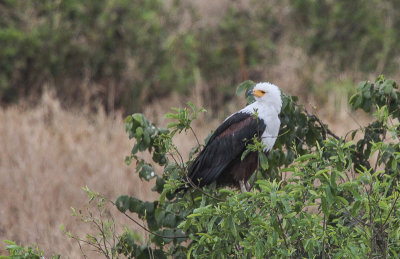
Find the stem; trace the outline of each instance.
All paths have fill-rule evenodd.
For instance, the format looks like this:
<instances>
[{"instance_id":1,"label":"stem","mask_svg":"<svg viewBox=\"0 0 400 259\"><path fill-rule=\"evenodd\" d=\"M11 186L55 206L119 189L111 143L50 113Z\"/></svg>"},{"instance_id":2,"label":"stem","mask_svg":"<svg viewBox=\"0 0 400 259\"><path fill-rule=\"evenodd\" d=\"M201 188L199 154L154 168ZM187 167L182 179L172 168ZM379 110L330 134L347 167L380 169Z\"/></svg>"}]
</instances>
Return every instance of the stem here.
<instances>
[{"instance_id":1,"label":"stem","mask_svg":"<svg viewBox=\"0 0 400 259\"><path fill-rule=\"evenodd\" d=\"M381 234L382 232L383 230L384 232L384 227L386 224L389 218L393 212L396 204L399 197L399 194L397 194L395 200L389 213L384 222L381 226L380 229ZM374 239L376 237L378 233L375 233Z\"/></svg>"},{"instance_id":2,"label":"stem","mask_svg":"<svg viewBox=\"0 0 400 259\"><path fill-rule=\"evenodd\" d=\"M126 217L132 221L137 225L148 233L149 233L162 238L174 239L179 238L186 238L190 237L188 235L182 236L165 236L154 232L150 230L141 224L136 220L134 219L129 215L125 212L120 211L126 216ZM115 206L116 206L116 204L110 200L111 203Z\"/></svg>"},{"instance_id":3,"label":"stem","mask_svg":"<svg viewBox=\"0 0 400 259\"><path fill-rule=\"evenodd\" d=\"M194 136L196 140L198 145L200 146L200 143L198 139L196 134L191 126L190 125L190 129Z\"/></svg>"},{"instance_id":4,"label":"stem","mask_svg":"<svg viewBox=\"0 0 400 259\"><path fill-rule=\"evenodd\" d=\"M102 235L103 236L104 248L104 250L102 247L100 241L97 240L97 238L96 238L96 242L98 246L98 247L103 254L109 259L109 256L107 247L105 243L104 229L102 228L103 224L101 221L102 226L100 226L93 218L92 222L98 229Z\"/></svg>"},{"instance_id":5,"label":"stem","mask_svg":"<svg viewBox=\"0 0 400 259\"><path fill-rule=\"evenodd\" d=\"M370 258L372 259L373 258L373 254L375 250L375 241L374 243L375 237L375 233L373 223L373 217L372 213L370 196L370 192L367 192L368 196L368 201L370 209L369 212L369 218L370 224L369 222L371 235L370 242L370 247L371 251L369 257ZM372 184L370 184L370 191L372 191Z\"/></svg>"},{"instance_id":6,"label":"stem","mask_svg":"<svg viewBox=\"0 0 400 259\"><path fill-rule=\"evenodd\" d=\"M310 114L304 107L303 109L305 113L306 113L309 118L313 118L317 121L320 126L325 132L325 134L328 134L335 138L335 139L340 140L340 138L328 128L323 124L322 120L317 117L316 115L312 114Z\"/></svg>"},{"instance_id":7,"label":"stem","mask_svg":"<svg viewBox=\"0 0 400 259\"><path fill-rule=\"evenodd\" d=\"M209 197L218 201L224 201L224 200L211 195L205 192L199 187L193 183L193 182L187 175L186 173L186 179L191 186L192 187L199 191L203 194Z\"/></svg>"},{"instance_id":8,"label":"stem","mask_svg":"<svg viewBox=\"0 0 400 259\"><path fill-rule=\"evenodd\" d=\"M289 248L286 238L286 236L282 226L281 220L279 219L279 215L277 214L276 215L279 225L280 229L281 229L284 241L286 248L287 249ZM276 208L276 212L275 210L276 213L278 212Z\"/></svg>"},{"instance_id":9,"label":"stem","mask_svg":"<svg viewBox=\"0 0 400 259\"><path fill-rule=\"evenodd\" d=\"M325 238L326 222L326 216L324 213L323 224L323 232L322 239L323 237L322 250L322 259L325 259Z\"/></svg>"},{"instance_id":10,"label":"stem","mask_svg":"<svg viewBox=\"0 0 400 259\"><path fill-rule=\"evenodd\" d=\"M87 258L86 254L84 252L79 239L75 239L77 242L79 246L81 252L85 259Z\"/></svg>"}]
</instances>

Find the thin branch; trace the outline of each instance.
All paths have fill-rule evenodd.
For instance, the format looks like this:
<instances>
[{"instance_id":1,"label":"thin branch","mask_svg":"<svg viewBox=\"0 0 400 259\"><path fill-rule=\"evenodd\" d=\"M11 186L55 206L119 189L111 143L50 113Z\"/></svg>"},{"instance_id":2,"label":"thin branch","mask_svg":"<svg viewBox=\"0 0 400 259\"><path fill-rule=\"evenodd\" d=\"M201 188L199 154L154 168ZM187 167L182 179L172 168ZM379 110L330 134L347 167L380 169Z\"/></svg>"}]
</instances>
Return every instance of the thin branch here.
<instances>
[{"instance_id":1,"label":"thin branch","mask_svg":"<svg viewBox=\"0 0 400 259\"><path fill-rule=\"evenodd\" d=\"M387 222L391 214L394 210L396 203L399 197L399 194L397 193L394 203L391 209L391 210L386 218L384 223L383 226L386 225Z\"/></svg>"},{"instance_id":2,"label":"thin branch","mask_svg":"<svg viewBox=\"0 0 400 259\"><path fill-rule=\"evenodd\" d=\"M384 225L385 226L389 218L393 212L396 204L399 197L399 194L397 194L395 200L391 209L383 224L381 225L379 231L380 229L380 232L381 234L384 229ZM377 236L378 232L376 234L375 232L374 239Z\"/></svg>"},{"instance_id":3,"label":"thin branch","mask_svg":"<svg viewBox=\"0 0 400 259\"><path fill-rule=\"evenodd\" d=\"M97 252L102 249L94 243L92 243L86 240L80 238L76 236L71 236L72 239L76 240L80 248L81 252L85 259L86 257L87 259L87 255L85 254L80 242L82 242L89 246L93 247L97 250L92 250Z\"/></svg>"},{"instance_id":4,"label":"thin branch","mask_svg":"<svg viewBox=\"0 0 400 259\"><path fill-rule=\"evenodd\" d=\"M109 258L107 246L106 246L104 242L104 250L102 247L100 241L97 240L97 238L95 238L96 242L98 245L98 247L102 253L107 257L105 258ZM90 221L94 224L95 224L95 225L98 229L102 235L103 237L103 242L105 241L104 230L94 219Z\"/></svg>"},{"instance_id":5,"label":"thin branch","mask_svg":"<svg viewBox=\"0 0 400 259\"><path fill-rule=\"evenodd\" d=\"M198 145L200 146L200 143L198 139L196 134L191 126L190 125L190 129L194 136L196 140Z\"/></svg>"},{"instance_id":6,"label":"thin branch","mask_svg":"<svg viewBox=\"0 0 400 259\"><path fill-rule=\"evenodd\" d=\"M359 127L361 130L363 127L361 125L353 115L352 113L347 110L346 113L347 111L347 113Z\"/></svg>"},{"instance_id":7,"label":"thin branch","mask_svg":"<svg viewBox=\"0 0 400 259\"><path fill-rule=\"evenodd\" d=\"M122 213L129 219L139 226L141 228L147 232L154 235L158 237L172 239L182 238L186 238L190 237L188 235L182 236L165 236L154 232L150 230L144 226L140 223L125 212L119 211ZM115 206L117 206L114 202L110 200L111 203Z\"/></svg>"},{"instance_id":8,"label":"thin branch","mask_svg":"<svg viewBox=\"0 0 400 259\"><path fill-rule=\"evenodd\" d=\"M375 250L375 236L376 232L374 231L373 218L372 211L371 209L369 210L370 232L371 232L370 245L371 252L370 253L369 258L372 258ZM371 206L370 192L371 192L372 192L372 182L370 185L370 191L369 193L368 191L367 194L369 206Z\"/></svg>"},{"instance_id":9,"label":"thin branch","mask_svg":"<svg viewBox=\"0 0 400 259\"><path fill-rule=\"evenodd\" d=\"M322 239L323 237L322 250L322 259L325 259L325 239L326 223L326 216L324 213L323 222L323 232Z\"/></svg>"},{"instance_id":10,"label":"thin branch","mask_svg":"<svg viewBox=\"0 0 400 259\"><path fill-rule=\"evenodd\" d=\"M185 177L187 181L191 186L192 187L197 190L201 192L203 194L209 197L210 198L214 199L218 201L224 201L224 200L211 195L205 192L199 187L193 183L191 179L188 177L186 173L185 172ZM180 166L181 170L186 171L186 168ZM179 164L176 159L172 156L172 157L177 164L179 165Z\"/></svg>"},{"instance_id":11,"label":"thin branch","mask_svg":"<svg viewBox=\"0 0 400 259\"><path fill-rule=\"evenodd\" d=\"M224 200L211 195L203 191L199 186L195 185L191 179L186 175L188 174L185 174L186 179L191 186L192 187L199 191L203 194L209 197L210 198L214 199L218 201L224 201Z\"/></svg>"},{"instance_id":12,"label":"thin branch","mask_svg":"<svg viewBox=\"0 0 400 259\"><path fill-rule=\"evenodd\" d=\"M77 242L79 246L81 252L85 259L87 258L87 257L81 245L80 240L79 238L76 239L74 238Z\"/></svg>"},{"instance_id":13,"label":"thin branch","mask_svg":"<svg viewBox=\"0 0 400 259\"><path fill-rule=\"evenodd\" d=\"M194 184L192 180L188 177L186 173L185 172L185 177L188 183L195 189L199 191L203 194L209 197L210 198L214 199L218 201L224 201L224 200L211 195L203 191L201 188ZM186 171L186 168L184 166L180 166L180 165L173 155L171 153L171 156L175 162L180 167L182 171Z\"/></svg>"},{"instance_id":14,"label":"thin branch","mask_svg":"<svg viewBox=\"0 0 400 259\"><path fill-rule=\"evenodd\" d=\"M313 114L310 114L304 107L303 110L307 115L310 118L312 118L316 120L320 126L325 132L325 134L328 134L335 138L335 139L340 140L340 138L327 127L324 124L320 118Z\"/></svg>"},{"instance_id":15,"label":"thin branch","mask_svg":"<svg viewBox=\"0 0 400 259\"><path fill-rule=\"evenodd\" d=\"M106 238L104 230L104 224L102 220L101 222L101 226L102 230L101 232L103 239L103 243L105 250L107 253L107 258L109 258L108 253L109 255L109 251L106 243Z\"/></svg>"},{"instance_id":16,"label":"thin branch","mask_svg":"<svg viewBox=\"0 0 400 259\"><path fill-rule=\"evenodd\" d=\"M279 226L282 232L283 237L286 248L287 249L289 249L288 243L287 242L285 233L283 229L282 224L279 218L279 217L278 213L276 216L278 220ZM275 212L277 213L277 208Z\"/></svg>"},{"instance_id":17,"label":"thin branch","mask_svg":"<svg viewBox=\"0 0 400 259\"><path fill-rule=\"evenodd\" d=\"M363 228L365 232L365 227L367 224L358 218L357 217L353 217L351 214L351 213L346 207L346 205L343 201L339 201L344 205L345 205L343 208L344 208L346 213L356 221L363 227Z\"/></svg>"}]
</instances>

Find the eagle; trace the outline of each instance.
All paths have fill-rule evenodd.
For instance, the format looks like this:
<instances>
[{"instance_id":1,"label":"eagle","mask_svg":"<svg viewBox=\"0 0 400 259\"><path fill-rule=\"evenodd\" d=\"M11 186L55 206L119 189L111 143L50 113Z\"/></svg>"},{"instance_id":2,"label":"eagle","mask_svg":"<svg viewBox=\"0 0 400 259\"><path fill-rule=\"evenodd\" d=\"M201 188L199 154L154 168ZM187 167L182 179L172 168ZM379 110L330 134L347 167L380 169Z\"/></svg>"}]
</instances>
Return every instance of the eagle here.
<instances>
[{"instance_id":1,"label":"eagle","mask_svg":"<svg viewBox=\"0 0 400 259\"><path fill-rule=\"evenodd\" d=\"M189 166L187 175L189 183L198 187L202 187L210 184L216 182L218 186L233 186L240 187L242 192L250 191L249 179L253 173L257 169L258 161L258 152L249 152L242 161L242 154L246 149L246 145L256 136L264 145L264 152L270 151L275 143L279 132L280 124L279 114L282 106L281 91L276 85L266 82L257 83L250 93L254 96L255 101L244 108L226 118L210 137L204 148Z\"/></svg>"}]
</instances>

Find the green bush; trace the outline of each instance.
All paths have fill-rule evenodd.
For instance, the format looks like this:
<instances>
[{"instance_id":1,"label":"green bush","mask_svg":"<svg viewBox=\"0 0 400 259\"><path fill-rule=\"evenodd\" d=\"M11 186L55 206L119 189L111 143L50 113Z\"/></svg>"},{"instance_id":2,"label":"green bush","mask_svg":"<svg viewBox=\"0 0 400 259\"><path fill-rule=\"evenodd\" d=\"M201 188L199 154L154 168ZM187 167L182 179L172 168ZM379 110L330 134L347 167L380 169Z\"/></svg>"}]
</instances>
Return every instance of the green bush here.
<instances>
[{"instance_id":1,"label":"green bush","mask_svg":"<svg viewBox=\"0 0 400 259\"><path fill-rule=\"evenodd\" d=\"M237 257L242 258L316 258L348 258L385 257L396 258L400 255L400 205L399 201L400 135L400 92L396 83L380 76L373 82L366 81L360 83L350 101L352 107L372 114L374 120L369 124L355 129L340 137L330 130L318 117L310 114L298 104L295 97L284 95L281 117L281 130L273 150L267 154L262 154L263 144L256 142L247 148L260 152L259 168L250 180L254 192L241 193L234 189L209 186L202 189L193 188L184 193L174 193L186 180L187 167L202 147L201 143L193 147L189 160L185 160L172 140L187 130L197 138L190 125L204 109L198 109L189 102L187 108L176 108L165 116L173 120L166 129L158 128L139 113L126 117L126 129L130 139L136 140L131 153L126 159L126 163L135 165L140 178L144 181L155 179L154 191L161 194L156 201L145 201L125 195L120 196L113 204L135 224L132 229L139 226L148 232L148 238L142 238L128 227L123 234L116 233L114 219L106 219L108 201L100 195L85 188L94 209L74 210L74 215L93 226L96 232L80 239L67 231L68 236L76 240L84 253L81 243L85 243L107 258L116 258L122 255L132 258L200 258L208 257L215 258ZM8 241L8 248L11 258L37 258L43 252L28 247L24 248ZM254 82L248 81L238 87L239 94L254 86ZM139 153L148 151L153 155L151 160L142 159ZM157 173L154 168L155 163L163 168L163 172ZM136 220L132 213L141 220Z\"/></svg>"},{"instance_id":2,"label":"green bush","mask_svg":"<svg viewBox=\"0 0 400 259\"><path fill-rule=\"evenodd\" d=\"M183 13L187 13L192 21L197 15L191 6L175 1L168 7L160 0L120 1L99 1L84 3L74 0L60 2L48 1L9 1L0 6L0 11L12 14L6 19L1 20L0 39L0 94L2 102L7 103L28 97L36 101L45 87L54 87L60 99L67 103L81 104L101 101L108 111L118 106L130 110L139 110L144 103L167 95L172 91L188 93L198 77L203 77L210 86L206 89L208 96L215 96L220 100L230 96L226 94L231 85L236 84L248 76L247 67L260 66L271 48L270 28L275 19L267 14L232 6L215 27L201 27L197 29L180 29L184 21ZM207 104L215 105L219 102L215 101Z\"/></svg>"},{"instance_id":3,"label":"green bush","mask_svg":"<svg viewBox=\"0 0 400 259\"><path fill-rule=\"evenodd\" d=\"M172 91L189 94L197 83L202 87L200 94L207 107L217 108L231 98L232 86L244 80L264 81L269 68L280 59L276 52L278 45L283 48L301 47L311 57L330 60L327 74L337 77L337 71L386 71L396 74L398 50L400 20L396 14L400 9L396 1L390 0L382 2L360 1L301 1L295 0L272 3L258 0L252 0L248 6L238 2L233 3L211 24L206 23L207 14L199 15L191 4L177 0L167 4L159 0L142 0L94 1L84 2L73 0L55 2L50 0L32 1L6 1L0 4L0 98L1 104L14 102L24 97L34 101L38 100L44 88L55 89L58 96L65 104L86 105L96 105L99 101L109 111L119 107L131 111L139 111L143 105L157 98L167 96ZM299 81L306 80L308 85L313 85L314 78L303 78L300 74Z\"/></svg>"},{"instance_id":4,"label":"green bush","mask_svg":"<svg viewBox=\"0 0 400 259\"><path fill-rule=\"evenodd\" d=\"M57 2L51 1L8 1L1 9L11 13L10 17L1 21L4 26L0 30L0 95L3 102L10 102L22 97L37 98L47 83L56 88L59 98L68 103L82 104L93 100L91 98L100 100L108 110L122 106L130 110L137 110L143 102L143 89L148 89L145 98L164 95L173 89L178 90L191 83L192 73L191 66L186 70L186 63L176 62L187 53L179 48L185 48L186 40L170 40L176 33L170 29L175 28L180 21L177 7L172 7L167 11L162 1L156 0L126 1L93 1L86 3L74 0Z\"/></svg>"},{"instance_id":5,"label":"green bush","mask_svg":"<svg viewBox=\"0 0 400 259\"><path fill-rule=\"evenodd\" d=\"M315 257L348 257L352 258L381 257L397 257L400 252L400 227L398 220L400 213L399 195L400 129L398 120L400 116L400 92L395 82L380 76L374 83L366 81L359 84L356 94L349 101L354 109L362 109L373 114L375 120L368 125L354 130L342 137L337 136L315 116L310 114L297 104L294 97L283 95L282 125L279 137L273 151L268 154L268 160L260 163L259 171L251 180L254 184L254 193L240 193L235 190L211 186L201 189L193 189L184 194L172 194L185 180L186 169L195 153L201 149L201 145L193 148L189 161L184 161L172 140L175 134L191 129L190 124L199 114L192 104L189 109L177 109L167 116L177 121L170 124L168 129L160 129L149 122L139 113L126 118L126 129L130 137L136 139L136 143L127 161L136 160L137 171L143 180L157 179L154 190L160 193L160 198L155 202L142 201L134 197L122 196L117 199L116 205L123 214L135 213L146 222L152 244L145 244L129 239L121 239L117 250L128 257L150 258L148 250L157 251L158 258L209 257L213 258L230 257L250 258ZM150 162L139 158L137 153L147 150L153 154L153 162L165 167L162 175L155 174ZM253 86L246 82L238 92Z\"/></svg>"},{"instance_id":6,"label":"green bush","mask_svg":"<svg viewBox=\"0 0 400 259\"><path fill-rule=\"evenodd\" d=\"M12 241L6 240L3 242L7 244L6 249L9 253L9 256L0 255L0 258L5 259L39 259L44 258L43 253L37 246L35 247L27 246L29 247L23 247L19 245ZM62 257L59 255L54 255L50 258L55 259L59 259Z\"/></svg>"},{"instance_id":7,"label":"green bush","mask_svg":"<svg viewBox=\"0 0 400 259\"><path fill-rule=\"evenodd\" d=\"M295 22L294 26L304 33L303 38L294 33L293 38L301 44L307 51L311 55L317 55L329 59L331 68L337 68L341 71L348 69L352 69L366 71L393 72L397 70L397 62L394 57L399 56L398 47L398 43L400 36L398 29L400 20L397 14L400 7L397 1L369 1L365 0L357 1L348 1L344 0L336 1L313 1L291 0L293 20Z\"/></svg>"}]
</instances>

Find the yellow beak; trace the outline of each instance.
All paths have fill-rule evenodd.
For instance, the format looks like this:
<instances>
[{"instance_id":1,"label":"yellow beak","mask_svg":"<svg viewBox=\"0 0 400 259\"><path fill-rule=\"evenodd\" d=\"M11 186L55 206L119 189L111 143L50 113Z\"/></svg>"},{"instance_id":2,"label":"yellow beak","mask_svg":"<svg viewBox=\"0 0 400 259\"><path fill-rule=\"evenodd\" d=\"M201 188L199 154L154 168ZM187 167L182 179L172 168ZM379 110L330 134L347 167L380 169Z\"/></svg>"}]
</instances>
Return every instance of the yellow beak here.
<instances>
[{"instance_id":1,"label":"yellow beak","mask_svg":"<svg viewBox=\"0 0 400 259\"><path fill-rule=\"evenodd\" d=\"M253 90L253 92L254 96L258 97L262 97L265 93L261 92L263 91L257 90Z\"/></svg>"}]
</instances>

